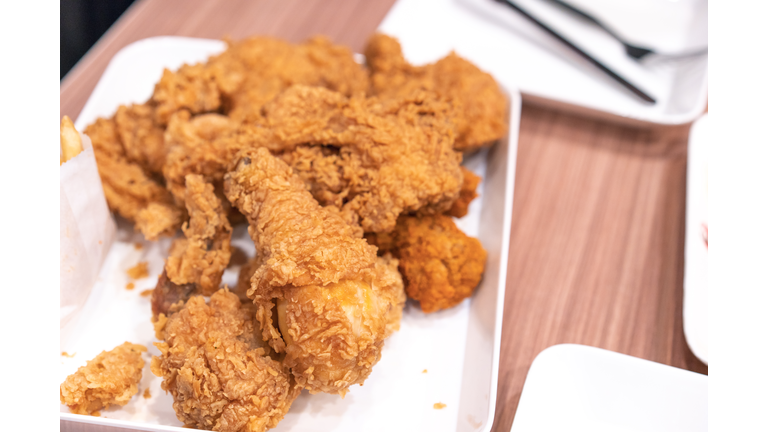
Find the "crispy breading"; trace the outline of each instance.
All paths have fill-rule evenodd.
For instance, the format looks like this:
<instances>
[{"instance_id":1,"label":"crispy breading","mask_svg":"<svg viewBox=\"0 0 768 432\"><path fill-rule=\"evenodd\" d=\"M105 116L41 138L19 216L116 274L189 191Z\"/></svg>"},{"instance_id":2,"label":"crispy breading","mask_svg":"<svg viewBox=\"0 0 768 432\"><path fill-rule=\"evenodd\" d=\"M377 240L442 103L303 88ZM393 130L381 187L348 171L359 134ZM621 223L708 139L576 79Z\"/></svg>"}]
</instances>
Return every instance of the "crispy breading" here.
<instances>
[{"instance_id":1,"label":"crispy breading","mask_svg":"<svg viewBox=\"0 0 768 432\"><path fill-rule=\"evenodd\" d=\"M337 214L322 208L306 189L303 183L286 164L273 156L265 148L243 151L233 162L232 169L225 177L225 192L227 197L246 217L250 223L249 231L264 264L253 276L258 287L280 287L290 284L296 286L315 284L325 285L356 276L365 269L373 268L376 252L363 238L354 236L352 228Z\"/></svg>"},{"instance_id":2,"label":"crispy breading","mask_svg":"<svg viewBox=\"0 0 768 432\"><path fill-rule=\"evenodd\" d=\"M393 232L385 235L368 235L369 241L379 247L381 252L390 252L400 260L399 269L403 276L408 297L419 301L422 310L428 313L452 307L471 295L480 282L484 270L487 253L477 239L469 237L457 228L452 218L444 215L422 217L404 216L399 219L397 226Z\"/></svg>"},{"instance_id":3,"label":"crispy breading","mask_svg":"<svg viewBox=\"0 0 768 432\"><path fill-rule=\"evenodd\" d=\"M183 216L179 216L179 210L174 211L173 199L170 193L147 173L138 163L129 161L121 143L115 119L100 118L86 128L85 132L91 139L102 185L109 209L134 222L142 211L149 209L141 218L142 223L136 227L143 232L148 239L155 239L158 235L174 233L181 224ZM158 219L153 220L156 214Z\"/></svg>"},{"instance_id":4,"label":"crispy breading","mask_svg":"<svg viewBox=\"0 0 768 432\"><path fill-rule=\"evenodd\" d=\"M144 235L145 239L153 241L157 240L162 236L173 236L188 216L182 209L173 204L166 203L150 202L146 207L138 211L135 217L135 228Z\"/></svg>"},{"instance_id":5,"label":"crispy breading","mask_svg":"<svg viewBox=\"0 0 768 432\"><path fill-rule=\"evenodd\" d=\"M165 266L165 270L170 280L177 285L196 284L204 295L209 295L218 290L222 275L229 263L231 254L230 245L232 230L221 202L215 194L213 186L205 182L202 176L190 174L186 178L186 205L190 218L182 227L185 237L175 240L172 245Z\"/></svg>"},{"instance_id":6,"label":"crispy breading","mask_svg":"<svg viewBox=\"0 0 768 432\"><path fill-rule=\"evenodd\" d=\"M214 111L221 107L221 95L214 75L210 69L203 63L192 65L184 65L174 72L165 68L161 78L155 86L151 101L157 105L154 117L157 122L163 125L167 124L171 116L176 112L183 109L188 110L195 114Z\"/></svg>"},{"instance_id":7,"label":"crispy breading","mask_svg":"<svg viewBox=\"0 0 768 432\"><path fill-rule=\"evenodd\" d=\"M262 342L254 326L253 305L241 303L237 296L224 289L213 294L208 305L202 296L191 297L178 312L156 322L156 333L164 338L164 342L154 343L162 355L152 358L151 372L164 380L160 386L174 397L173 407L179 420L189 427L225 432L234 431L260 432L275 427L284 416L302 389L294 383L287 368L271 357L269 347Z\"/></svg>"},{"instance_id":8,"label":"crispy breading","mask_svg":"<svg viewBox=\"0 0 768 432\"><path fill-rule=\"evenodd\" d=\"M250 232L262 264L253 273L248 294L257 306L256 317L261 324L262 336L278 352L286 352L285 364L290 366L296 381L313 393L320 391L344 395L352 384L362 384L379 358L384 339L399 326L400 315L405 301L401 277L396 270L397 261L390 258L376 258L376 249L370 245L336 212L320 206L307 190L303 183L284 162L274 157L264 148L240 153L225 178L225 193L248 219Z\"/></svg>"},{"instance_id":9,"label":"crispy breading","mask_svg":"<svg viewBox=\"0 0 768 432\"><path fill-rule=\"evenodd\" d=\"M79 414L91 414L103 408L107 408L112 405L123 406L138 392L138 383L141 379L145 361L141 358L141 353L148 350L144 346L126 342L109 351L103 351L84 366L80 367L74 374L68 376L60 387L60 399L62 403L67 405L72 413Z\"/></svg>"},{"instance_id":10,"label":"crispy breading","mask_svg":"<svg viewBox=\"0 0 768 432\"><path fill-rule=\"evenodd\" d=\"M453 128L449 119L452 105L426 92L420 92L408 97L384 101L373 98L350 98L319 87L294 86L282 93L264 108L266 125L272 133L270 149L281 148L291 150L302 144L334 146L339 149L339 157L331 164L324 162L318 166L333 169L342 165L342 182L333 186L341 191L336 193L321 186L318 190L345 197L342 211L356 213L364 230L368 232L378 232L392 230L400 213L418 211L430 213L441 213L447 210L458 196L462 179L460 168L461 154L453 151ZM324 174L317 170L309 175L320 179ZM308 178L307 171L301 176Z\"/></svg>"},{"instance_id":11,"label":"crispy breading","mask_svg":"<svg viewBox=\"0 0 768 432\"><path fill-rule=\"evenodd\" d=\"M459 194L459 198L453 203L451 207L446 213L447 215L459 218L464 217L468 212L470 203L478 196L476 190L482 178L476 175L471 171L462 166L461 169L464 177L461 189Z\"/></svg>"},{"instance_id":12,"label":"crispy breading","mask_svg":"<svg viewBox=\"0 0 768 432\"><path fill-rule=\"evenodd\" d=\"M346 47L334 45L326 37L317 36L297 45L269 37L254 37L236 42L230 42L226 51L210 58L205 64L186 65L175 72L165 70L162 78L156 86L152 101L158 104L157 117L159 122L165 124L175 112L185 108L194 114L217 111L222 111L234 119L252 121L260 117L261 108L287 87L296 84L302 84L325 87L349 96L356 93L364 93L368 87L368 79L364 68L355 62L351 51Z\"/></svg>"},{"instance_id":13,"label":"crispy breading","mask_svg":"<svg viewBox=\"0 0 768 432\"><path fill-rule=\"evenodd\" d=\"M506 132L507 100L493 77L452 52L447 56L435 63L419 67L412 66L404 59L399 42L394 38L381 34L376 34L369 40L365 50L366 59L371 72L371 85L373 94L383 98L401 97L420 90L429 90L456 101L461 108L454 119L457 131L455 149L462 151L471 150L488 145L501 138Z\"/></svg>"},{"instance_id":14,"label":"crispy breading","mask_svg":"<svg viewBox=\"0 0 768 432\"><path fill-rule=\"evenodd\" d=\"M121 142L127 159L132 162L139 164L145 171L155 174L160 174L165 161L166 152L163 135L163 128L154 123L154 108L148 104L135 104L128 106L119 106L114 119Z\"/></svg>"}]
</instances>

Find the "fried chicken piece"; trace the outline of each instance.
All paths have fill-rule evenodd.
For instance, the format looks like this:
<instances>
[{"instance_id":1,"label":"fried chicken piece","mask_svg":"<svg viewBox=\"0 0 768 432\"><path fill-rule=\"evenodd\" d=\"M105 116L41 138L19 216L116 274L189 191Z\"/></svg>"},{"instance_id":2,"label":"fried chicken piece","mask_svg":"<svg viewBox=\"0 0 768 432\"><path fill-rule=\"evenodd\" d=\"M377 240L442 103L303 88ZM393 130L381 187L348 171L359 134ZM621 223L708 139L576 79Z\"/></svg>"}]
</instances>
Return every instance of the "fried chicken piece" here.
<instances>
[{"instance_id":1,"label":"fried chicken piece","mask_svg":"<svg viewBox=\"0 0 768 432\"><path fill-rule=\"evenodd\" d=\"M457 228L452 218L444 215L422 217L404 216L399 219L397 226L392 233L367 236L370 242L378 246L381 252L390 252L399 259L399 269L405 281L405 287L408 297L419 301L422 311L429 313L455 306L471 295L480 282L484 269L487 254L478 239L469 237Z\"/></svg>"},{"instance_id":2,"label":"fried chicken piece","mask_svg":"<svg viewBox=\"0 0 768 432\"><path fill-rule=\"evenodd\" d=\"M471 171L462 166L461 169L464 177L461 189L459 194L459 198L455 201L451 207L445 214L458 218L464 217L468 212L470 203L478 196L476 190L481 180L481 177L476 175Z\"/></svg>"},{"instance_id":3,"label":"fried chicken piece","mask_svg":"<svg viewBox=\"0 0 768 432\"><path fill-rule=\"evenodd\" d=\"M376 34L369 41L364 51L371 74L371 85L373 94L383 98L403 97L419 90L432 90L445 97L453 99L461 105L460 114L455 117L457 132L455 149L461 151L469 151L488 145L501 138L506 132L507 100L493 77L457 55L452 53L435 63L420 67L411 66L404 58L399 42L394 38L381 34Z\"/></svg>"},{"instance_id":4,"label":"fried chicken piece","mask_svg":"<svg viewBox=\"0 0 768 432\"><path fill-rule=\"evenodd\" d=\"M263 264L261 257L258 255L250 259L242 266L238 275L238 280L235 288L233 291L242 301L246 301L250 300L247 294L251 287L251 278L258 268Z\"/></svg>"},{"instance_id":5,"label":"fried chicken piece","mask_svg":"<svg viewBox=\"0 0 768 432\"><path fill-rule=\"evenodd\" d=\"M344 395L351 385L363 383L380 357L384 339L399 326L400 316L405 300L401 278L396 270L397 261L390 258L376 259L376 248L367 244L337 212L321 207L306 189L303 183L285 163L271 155L265 148L243 151L233 163L233 169L225 176L225 191L229 200L245 214L250 224L249 232L255 243L262 265L254 271L248 295L257 306L256 316L261 325L262 335L277 352L286 352L285 364L289 366L298 383L314 394L319 391Z\"/></svg>"},{"instance_id":6,"label":"fried chicken piece","mask_svg":"<svg viewBox=\"0 0 768 432\"><path fill-rule=\"evenodd\" d=\"M341 183L327 188L317 181L312 187L321 186L316 192L324 202L323 192L343 198L342 212L356 214L365 232L379 232L392 230L400 213L419 211L430 213L441 213L449 209L458 196L462 179L460 167L461 155L453 150L453 131L450 119L451 105L429 93L423 92L395 100L383 101L373 98L354 97L349 99L338 93L316 87L294 86L284 92L264 108L266 123L272 132L273 146L291 150L302 144L334 146L340 151L333 161L320 161L311 167L316 178L338 179L337 170L341 167ZM307 178L307 173L298 168L303 178Z\"/></svg>"},{"instance_id":7,"label":"fried chicken piece","mask_svg":"<svg viewBox=\"0 0 768 432\"><path fill-rule=\"evenodd\" d=\"M176 285L194 284L198 286L203 295L209 295L218 290L222 275L229 263L231 254L230 245L232 230L220 200L214 193L214 188L199 175L187 175L186 180L186 204L190 219L182 227L185 237L174 240L164 267L169 279Z\"/></svg>"},{"instance_id":8,"label":"fried chicken piece","mask_svg":"<svg viewBox=\"0 0 768 432\"><path fill-rule=\"evenodd\" d=\"M301 390L293 381L287 368L271 357L269 347L261 341L255 328L253 304L242 304L236 295L223 288L212 295L208 305L202 296L191 297L182 308L166 319L156 321L156 332L166 340L154 344L161 352L161 356L152 358L151 372L164 380L160 386L174 397L173 407L179 420L189 427L225 432L230 431L261 432L275 427L284 416Z\"/></svg>"},{"instance_id":9,"label":"fried chicken piece","mask_svg":"<svg viewBox=\"0 0 768 432\"><path fill-rule=\"evenodd\" d=\"M74 374L68 376L60 387L60 399L62 403L67 405L72 413L79 414L91 414L103 408L107 408L112 405L123 406L138 392L138 383L142 376L142 370L145 363L140 354L148 350L144 346L126 342L110 351L103 351L84 366L80 367Z\"/></svg>"},{"instance_id":10,"label":"fried chicken piece","mask_svg":"<svg viewBox=\"0 0 768 432\"><path fill-rule=\"evenodd\" d=\"M104 193L110 210L132 221L141 221L136 227L149 239L156 239L158 235L174 233L181 225L183 212L174 206L172 197L168 191L148 174L138 163L129 161L121 143L116 122L112 119L99 118L84 131L91 139Z\"/></svg>"},{"instance_id":11,"label":"fried chicken piece","mask_svg":"<svg viewBox=\"0 0 768 432\"><path fill-rule=\"evenodd\" d=\"M173 114L184 109L196 114L218 110L221 105L221 95L217 81L212 70L202 63L194 65L184 65L175 72L165 69L160 80L155 86L151 101L158 106L153 116L159 124L166 125Z\"/></svg>"},{"instance_id":12,"label":"fried chicken piece","mask_svg":"<svg viewBox=\"0 0 768 432\"><path fill-rule=\"evenodd\" d=\"M300 146L291 151L284 152L278 156L290 166L293 170L304 182L315 199L323 206L332 205L339 208L343 207L344 201L350 192L349 181L344 178L344 161L338 148L327 146Z\"/></svg>"},{"instance_id":13,"label":"fried chicken piece","mask_svg":"<svg viewBox=\"0 0 768 432\"><path fill-rule=\"evenodd\" d=\"M368 79L364 68L355 62L352 52L346 47L334 45L326 37L317 36L297 45L269 37L253 37L237 42L230 42L226 51L209 59L205 64L186 65L175 72L165 71L152 96L152 101L157 104L157 121L165 125L176 111L185 109L194 114L220 111L239 121L253 121L261 116L261 108L285 89L295 84L322 86L349 96L356 93L364 93L368 87Z\"/></svg>"},{"instance_id":14,"label":"fried chicken piece","mask_svg":"<svg viewBox=\"0 0 768 432\"><path fill-rule=\"evenodd\" d=\"M132 162L137 163L148 172L155 174L160 174L165 161L166 152L163 135L164 131L159 125L155 124L153 107L148 104L135 104L128 106L119 106L114 118L119 136L127 159Z\"/></svg>"}]
</instances>

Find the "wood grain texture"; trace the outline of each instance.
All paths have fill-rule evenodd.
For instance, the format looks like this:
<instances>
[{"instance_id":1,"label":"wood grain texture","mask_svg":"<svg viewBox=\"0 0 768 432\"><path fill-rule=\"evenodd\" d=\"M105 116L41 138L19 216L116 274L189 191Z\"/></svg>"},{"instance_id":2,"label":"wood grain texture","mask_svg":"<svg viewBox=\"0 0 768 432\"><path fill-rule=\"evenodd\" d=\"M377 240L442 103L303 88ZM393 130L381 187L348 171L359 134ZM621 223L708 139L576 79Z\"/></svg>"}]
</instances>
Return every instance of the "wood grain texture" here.
<instances>
[{"instance_id":1,"label":"wood grain texture","mask_svg":"<svg viewBox=\"0 0 768 432\"><path fill-rule=\"evenodd\" d=\"M696 359L686 345L682 328L682 303L686 157L689 126L645 129L614 125L523 103L514 208L494 432L507 432L511 426L527 372L535 356L548 346L560 343L577 343L595 346L706 374L708 368ZM267 34L298 42L314 34L325 34L359 52L395 0L289 0L285 1L255 0L144 0L137 2L62 81L60 112L76 118L112 56L122 47L137 40L158 35L177 35L210 38L229 36L236 39L255 34Z\"/></svg>"}]
</instances>

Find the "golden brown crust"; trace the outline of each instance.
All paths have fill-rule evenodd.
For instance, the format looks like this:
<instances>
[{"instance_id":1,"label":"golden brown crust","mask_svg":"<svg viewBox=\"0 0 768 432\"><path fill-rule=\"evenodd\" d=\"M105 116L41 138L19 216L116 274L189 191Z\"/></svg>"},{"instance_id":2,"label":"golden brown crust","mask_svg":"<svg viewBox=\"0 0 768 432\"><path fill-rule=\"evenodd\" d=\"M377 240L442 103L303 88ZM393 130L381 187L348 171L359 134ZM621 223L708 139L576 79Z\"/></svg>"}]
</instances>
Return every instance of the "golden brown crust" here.
<instances>
[{"instance_id":1,"label":"golden brown crust","mask_svg":"<svg viewBox=\"0 0 768 432\"><path fill-rule=\"evenodd\" d=\"M354 236L352 229L337 213L333 213L320 206L286 164L273 156L265 148L243 151L233 162L232 169L225 177L225 192L227 197L247 218L250 224L249 231L264 264L253 276L259 287L281 287L287 285L302 286L312 284L322 285L357 276L360 271L373 266L375 259L375 249L366 243L364 239Z\"/></svg>"},{"instance_id":2,"label":"golden brown crust","mask_svg":"<svg viewBox=\"0 0 768 432\"><path fill-rule=\"evenodd\" d=\"M326 392L344 395L351 384L362 384L379 358L384 339L399 326L400 315L405 301L402 280L396 270L397 262L390 258L376 258L376 251L335 211L321 207L306 189L303 183L286 164L263 148L242 152L225 178L225 190L229 199L247 216L261 265L253 272L249 293L257 308L256 317L261 324L262 336L278 352L286 352L285 364L290 367L297 382L312 392Z\"/></svg>"},{"instance_id":3,"label":"golden brown crust","mask_svg":"<svg viewBox=\"0 0 768 432\"><path fill-rule=\"evenodd\" d=\"M154 122L154 108L148 104L135 104L128 106L119 106L114 118L119 136L127 159L132 162L139 164L145 171L155 174L160 174L165 161L166 151L163 136L163 129Z\"/></svg>"},{"instance_id":4,"label":"golden brown crust","mask_svg":"<svg viewBox=\"0 0 768 432\"><path fill-rule=\"evenodd\" d=\"M411 66L404 58L399 42L390 36L376 33L369 41L365 50L366 59L371 71L371 84L373 94L383 98L401 97L420 90L429 90L456 101L461 108L454 119L457 131L455 150L466 151L489 145L502 137L506 132L507 100L493 77L457 55L452 53L435 63L420 67Z\"/></svg>"},{"instance_id":5,"label":"golden brown crust","mask_svg":"<svg viewBox=\"0 0 768 432\"><path fill-rule=\"evenodd\" d=\"M211 184L205 182L202 176L189 174L186 178L186 207L191 219L181 227L186 237L174 240L165 266L165 270L170 280L176 285L195 284L204 295L209 295L218 290L222 275L228 265L231 254L230 244L232 229L227 219L227 215Z\"/></svg>"},{"instance_id":6,"label":"golden brown crust","mask_svg":"<svg viewBox=\"0 0 768 432\"><path fill-rule=\"evenodd\" d=\"M468 212L470 203L478 196L476 190L481 180L481 177L476 175L471 171L462 166L461 169L464 177L461 189L459 194L459 198L453 203L451 207L445 214L458 218L464 217Z\"/></svg>"},{"instance_id":7,"label":"golden brown crust","mask_svg":"<svg viewBox=\"0 0 768 432\"><path fill-rule=\"evenodd\" d=\"M191 427L220 431L244 431L261 432L276 426L302 389L294 384L289 372L281 363L270 357L269 349L255 333L252 304L241 304L237 296L224 289L213 294L208 305L202 296L191 297L183 308L166 319L159 320L155 328L166 340L155 344L161 352L161 356L152 358L151 368L154 375L164 378L161 387L174 397L173 407L179 420Z\"/></svg>"},{"instance_id":8,"label":"golden brown crust","mask_svg":"<svg viewBox=\"0 0 768 432\"><path fill-rule=\"evenodd\" d=\"M141 221L136 227L149 239L155 239L160 235L172 235L181 225L183 212L174 205L170 193L136 162L129 161L121 143L116 120L100 118L86 128L85 133L91 138L98 169L107 203L110 209L129 220L136 222L138 217Z\"/></svg>"},{"instance_id":9,"label":"golden brown crust","mask_svg":"<svg viewBox=\"0 0 768 432\"><path fill-rule=\"evenodd\" d=\"M390 234L379 239L376 235L368 237L371 242L378 245L381 251L391 251L393 255L400 259L399 268L403 276L408 297L419 301L423 311L428 313L453 307L472 294L482 278L487 254L478 239L469 237L457 228L452 218L445 215L417 217L405 216L399 219L396 229Z\"/></svg>"},{"instance_id":10,"label":"golden brown crust","mask_svg":"<svg viewBox=\"0 0 768 432\"><path fill-rule=\"evenodd\" d=\"M141 379L144 362L140 354L148 350L144 346L126 342L112 350L102 352L67 378L60 386L60 401L67 405L72 413L79 414L91 414L103 408L107 408L112 405L123 406L138 392L138 383Z\"/></svg>"},{"instance_id":11,"label":"golden brown crust","mask_svg":"<svg viewBox=\"0 0 768 432\"><path fill-rule=\"evenodd\" d=\"M302 144L333 146L339 149L338 159L333 157L300 174L306 179L335 175L330 171L342 167L342 180L330 189L319 183L314 187L324 202L343 197L342 213L356 213L364 231L377 232L392 230L400 213L419 210L434 213L445 212L458 196L462 178L460 169L461 155L453 150L453 129L449 114L454 106L428 93L422 92L406 97L385 101L374 98L349 98L319 87L294 86L285 91L264 108L266 123L272 133L271 142L276 143L272 148L293 149ZM330 170L324 174L320 169ZM334 195L322 196L326 192Z\"/></svg>"}]
</instances>

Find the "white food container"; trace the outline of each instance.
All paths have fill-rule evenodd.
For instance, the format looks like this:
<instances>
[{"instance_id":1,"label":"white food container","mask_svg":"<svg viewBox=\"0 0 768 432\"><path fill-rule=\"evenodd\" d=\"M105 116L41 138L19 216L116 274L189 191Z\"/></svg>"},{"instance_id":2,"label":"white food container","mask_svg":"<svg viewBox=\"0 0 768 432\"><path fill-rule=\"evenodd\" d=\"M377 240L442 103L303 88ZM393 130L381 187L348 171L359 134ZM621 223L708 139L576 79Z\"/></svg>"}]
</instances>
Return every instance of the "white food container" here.
<instances>
[{"instance_id":1,"label":"white food container","mask_svg":"<svg viewBox=\"0 0 768 432\"><path fill-rule=\"evenodd\" d=\"M302 393L275 431L488 431L492 427L495 408L502 318L508 255L521 101L520 92L506 87L510 100L509 136L491 149L478 152L464 161L466 166L484 177L479 189L480 197L471 204L469 214L456 223L468 235L479 237L488 254L487 267L481 284L472 298L451 309L426 315L412 301L406 305L400 330L385 342L381 360L363 386L353 386L344 399L335 395ZM100 418L73 414L60 405L61 430L111 430L184 431L172 408L172 397L160 389L161 380L149 371L149 358L160 353L152 344L155 340L150 318L150 299L141 295L142 291L153 288L162 269L170 241L146 242L128 226L119 226L117 235L92 293L78 318L71 336L61 340L61 350L75 355L71 358L62 356L59 382L103 350L109 350L125 341L146 345L149 349L138 394L124 407L102 410ZM175 37L158 37L140 41L126 47L113 58L76 122L76 128L82 130L99 116L111 116L120 104L141 103L149 97L164 68L176 69L184 63L200 62L225 48L221 41ZM233 233L233 244L253 256L254 248L244 226L238 226ZM126 270L141 261L148 262L149 277L135 281L128 280ZM235 267L225 271L223 282L234 286L239 268ZM441 411L432 407L437 403L447 404ZM141 394L148 388L152 397L145 399ZM135 289L126 290L127 282L135 283Z\"/></svg>"}]
</instances>

